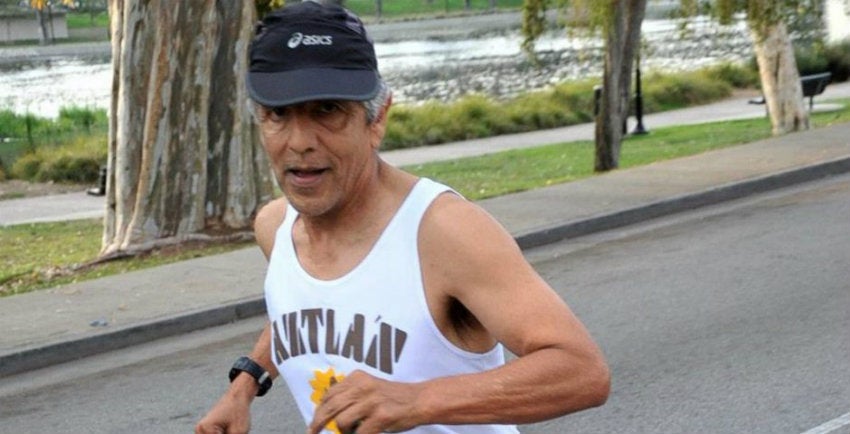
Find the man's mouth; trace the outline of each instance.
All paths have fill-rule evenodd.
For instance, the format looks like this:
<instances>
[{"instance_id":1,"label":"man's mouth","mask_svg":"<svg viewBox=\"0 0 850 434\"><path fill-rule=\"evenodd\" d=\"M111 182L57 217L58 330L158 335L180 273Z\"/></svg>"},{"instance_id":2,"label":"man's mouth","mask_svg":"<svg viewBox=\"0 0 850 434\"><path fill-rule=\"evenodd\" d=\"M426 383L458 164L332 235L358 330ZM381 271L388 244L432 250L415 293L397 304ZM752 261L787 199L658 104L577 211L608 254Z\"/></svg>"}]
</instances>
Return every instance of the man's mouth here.
<instances>
[{"instance_id":1,"label":"man's mouth","mask_svg":"<svg viewBox=\"0 0 850 434\"><path fill-rule=\"evenodd\" d=\"M330 169L324 168L291 168L286 170L288 176L295 184L302 185L306 185L317 181L323 174Z\"/></svg>"}]
</instances>

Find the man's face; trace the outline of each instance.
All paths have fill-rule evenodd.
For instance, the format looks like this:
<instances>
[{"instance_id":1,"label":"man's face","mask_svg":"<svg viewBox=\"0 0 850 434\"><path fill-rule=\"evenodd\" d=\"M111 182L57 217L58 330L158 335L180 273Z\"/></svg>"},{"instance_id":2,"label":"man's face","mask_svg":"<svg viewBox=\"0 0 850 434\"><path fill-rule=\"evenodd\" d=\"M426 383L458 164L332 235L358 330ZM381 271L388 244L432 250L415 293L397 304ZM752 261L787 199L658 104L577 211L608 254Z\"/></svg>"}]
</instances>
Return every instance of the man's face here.
<instances>
[{"instance_id":1,"label":"man's face","mask_svg":"<svg viewBox=\"0 0 850 434\"><path fill-rule=\"evenodd\" d=\"M362 104L350 101L312 101L289 106L272 108L258 107L257 111L264 146L271 160L274 171L280 185L289 202L301 213L308 216L321 216L339 209L361 188L365 187L369 177L369 170L374 170L377 161L375 155L384 135L385 115L371 124L367 122L365 109Z\"/></svg>"}]
</instances>

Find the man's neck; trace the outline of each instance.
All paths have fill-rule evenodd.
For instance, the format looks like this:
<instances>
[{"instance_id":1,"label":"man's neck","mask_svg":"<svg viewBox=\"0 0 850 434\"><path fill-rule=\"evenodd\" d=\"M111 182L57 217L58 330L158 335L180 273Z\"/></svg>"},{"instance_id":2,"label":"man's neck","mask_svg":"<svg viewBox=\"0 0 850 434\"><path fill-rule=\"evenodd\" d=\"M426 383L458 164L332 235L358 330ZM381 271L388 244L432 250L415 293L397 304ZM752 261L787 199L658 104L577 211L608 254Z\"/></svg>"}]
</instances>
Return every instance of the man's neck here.
<instances>
[{"instance_id":1,"label":"man's neck","mask_svg":"<svg viewBox=\"0 0 850 434\"><path fill-rule=\"evenodd\" d=\"M311 243L321 244L325 242L348 244L354 244L376 238L393 217L415 182L415 177L392 167L380 160L373 174L366 179L351 197L347 198L345 203L337 209L320 216L301 216L304 231Z\"/></svg>"},{"instance_id":2,"label":"man's neck","mask_svg":"<svg viewBox=\"0 0 850 434\"><path fill-rule=\"evenodd\" d=\"M361 189L364 195L354 202L357 206L340 209L346 211L320 217L300 216L293 231L293 239L298 257L305 270L316 278L328 280L337 278L351 271L369 254L385 229L395 215L416 182L416 178L390 166L386 166L383 175L376 178L376 184L368 189Z\"/></svg>"}]
</instances>

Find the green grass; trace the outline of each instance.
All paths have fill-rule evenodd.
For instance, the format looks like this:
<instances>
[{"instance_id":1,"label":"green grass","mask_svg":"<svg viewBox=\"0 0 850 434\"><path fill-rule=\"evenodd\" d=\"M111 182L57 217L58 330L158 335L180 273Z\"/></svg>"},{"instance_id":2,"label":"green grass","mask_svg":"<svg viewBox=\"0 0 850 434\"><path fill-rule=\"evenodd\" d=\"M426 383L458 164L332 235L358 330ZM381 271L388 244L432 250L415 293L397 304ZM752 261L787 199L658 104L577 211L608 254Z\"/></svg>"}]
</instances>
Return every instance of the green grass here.
<instances>
[{"instance_id":1,"label":"green grass","mask_svg":"<svg viewBox=\"0 0 850 434\"><path fill-rule=\"evenodd\" d=\"M248 242L205 245L191 243L130 259L112 261L89 267L80 267L98 256L103 227L100 218L64 222L26 224L0 227L0 297L147 268L203 256L221 253L252 245Z\"/></svg>"},{"instance_id":2,"label":"green grass","mask_svg":"<svg viewBox=\"0 0 850 434\"><path fill-rule=\"evenodd\" d=\"M383 2L382 18L409 18L419 16L438 16L464 12L464 0L435 0L431 1L421 0L388 0ZM345 6L365 19L376 14L375 0L346 0ZM517 9L522 6L523 0L498 0L497 9ZM470 11L489 11L489 0L471 0Z\"/></svg>"},{"instance_id":3,"label":"green grass","mask_svg":"<svg viewBox=\"0 0 850 434\"><path fill-rule=\"evenodd\" d=\"M18 225L0 228L0 265L0 282L6 282L16 277L33 273L47 265L49 266L72 266L95 257L100 247L99 235L102 230L99 220L83 220L68 222Z\"/></svg>"},{"instance_id":4,"label":"green grass","mask_svg":"<svg viewBox=\"0 0 850 434\"><path fill-rule=\"evenodd\" d=\"M17 159L28 151L30 151L34 148L24 139L18 139L3 143L0 141L0 166L4 171L9 172Z\"/></svg>"},{"instance_id":5,"label":"green grass","mask_svg":"<svg viewBox=\"0 0 850 434\"><path fill-rule=\"evenodd\" d=\"M14 193L4 193L0 194L0 200L16 199L25 197L25 193L16 192L12 192Z\"/></svg>"},{"instance_id":6,"label":"green grass","mask_svg":"<svg viewBox=\"0 0 850 434\"><path fill-rule=\"evenodd\" d=\"M575 180L593 175L594 146L591 140L556 144L521 150L514 150L444 162L430 163L405 167L410 173L435 179L451 186L470 199L477 200ZM700 153L768 138L772 135L768 118L759 119L721 122L653 129L649 135L629 136L622 144L620 167L622 169ZM839 100L846 107L840 111L814 114L811 119L814 128L850 121L850 100Z\"/></svg>"},{"instance_id":7,"label":"green grass","mask_svg":"<svg viewBox=\"0 0 850 434\"><path fill-rule=\"evenodd\" d=\"M66 21L69 29L98 27L107 28L109 27L109 19L108 12L104 11L96 12L92 14L88 12L71 12L66 15Z\"/></svg>"},{"instance_id":8,"label":"green grass","mask_svg":"<svg viewBox=\"0 0 850 434\"><path fill-rule=\"evenodd\" d=\"M431 1L421 0L390 0L383 3L382 19L405 19L409 18L442 16L461 13L465 12L463 0L435 0ZM69 29L98 28L108 28L109 24L108 11L100 11L93 14L86 11L79 12L71 12L66 15L66 21ZM347 0L345 4L346 7L365 19L376 16L375 0ZM496 7L501 10L521 8L523 0L499 0ZM472 0L470 6L472 12L489 10L489 0Z\"/></svg>"},{"instance_id":9,"label":"green grass","mask_svg":"<svg viewBox=\"0 0 850 434\"><path fill-rule=\"evenodd\" d=\"M771 126L767 119L730 121L719 124L712 123L708 124L666 128L661 128L646 135L630 136L623 144L621 159L621 168L625 168L643 165L658 161L692 155L707 151L750 142L771 137Z\"/></svg>"},{"instance_id":10,"label":"green grass","mask_svg":"<svg viewBox=\"0 0 850 434\"><path fill-rule=\"evenodd\" d=\"M468 198L475 200L566 182L591 175L593 171L593 143L584 141L559 144L521 150L513 150L477 157L472 157L451 161L430 163L405 167L406 170L419 176L431 178L450 185Z\"/></svg>"},{"instance_id":11,"label":"green grass","mask_svg":"<svg viewBox=\"0 0 850 434\"><path fill-rule=\"evenodd\" d=\"M66 222L17 225L0 229L0 296L22 293L43 288L156 266L191 258L220 253L244 247L250 243L210 245L185 245L139 258L119 260L78 270L78 266L95 259L99 251L102 227L100 219ZM593 143L585 141L564 143L521 150L512 150L489 155L405 167L409 172L444 182L473 200L533 189L593 176ZM622 145L621 169L723 148L770 137L770 125L768 119L755 119L653 129L649 135L628 137ZM839 111L812 115L812 127L821 127L850 121L850 100L840 100L845 108Z\"/></svg>"}]
</instances>

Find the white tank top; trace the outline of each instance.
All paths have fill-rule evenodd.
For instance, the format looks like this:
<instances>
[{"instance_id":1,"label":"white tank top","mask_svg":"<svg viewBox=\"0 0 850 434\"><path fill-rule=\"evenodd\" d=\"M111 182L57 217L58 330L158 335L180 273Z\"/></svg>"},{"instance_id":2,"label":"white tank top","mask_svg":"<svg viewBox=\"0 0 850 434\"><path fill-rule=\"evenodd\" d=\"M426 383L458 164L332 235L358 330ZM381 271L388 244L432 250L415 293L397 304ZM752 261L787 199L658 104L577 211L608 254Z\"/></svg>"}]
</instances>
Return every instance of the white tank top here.
<instances>
[{"instance_id":1,"label":"white tank top","mask_svg":"<svg viewBox=\"0 0 850 434\"><path fill-rule=\"evenodd\" d=\"M289 387L306 422L311 422L316 405L329 386L358 369L380 378L403 382L417 382L439 377L485 371L505 364L501 344L483 354L468 352L450 343L437 328L427 307L422 280L417 240L420 223L425 212L435 198L450 188L427 179L420 178L366 257L350 273L333 280L320 280L313 277L301 267L292 242L292 229L298 212L290 206L276 236L265 282L265 297L272 328L272 360ZM502 425L452 426L420 426L409 433L517 433L515 426ZM338 432L334 423L330 424L324 433Z\"/></svg>"}]
</instances>

